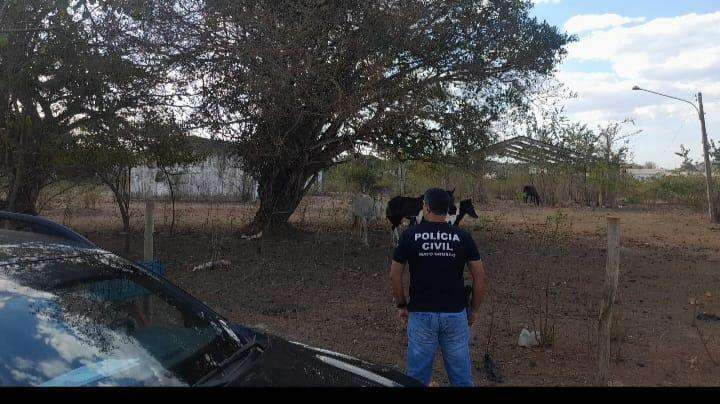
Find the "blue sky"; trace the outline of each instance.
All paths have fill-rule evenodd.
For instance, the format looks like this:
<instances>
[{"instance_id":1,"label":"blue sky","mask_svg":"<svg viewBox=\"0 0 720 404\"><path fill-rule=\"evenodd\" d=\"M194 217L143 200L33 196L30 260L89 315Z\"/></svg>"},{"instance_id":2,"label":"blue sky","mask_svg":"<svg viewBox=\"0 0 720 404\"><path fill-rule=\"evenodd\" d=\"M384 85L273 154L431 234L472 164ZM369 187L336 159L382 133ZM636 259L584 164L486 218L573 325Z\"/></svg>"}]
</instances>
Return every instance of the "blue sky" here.
<instances>
[{"instance_id":1,"label":"blue sky","mask_svg":"<svg viewBox=\"0 0 720 404\"><path fill-rule=\"evenodd\" d=\"M691 149L693 158L700 159L701 151L698 119L692 108L688 105L649 94L631 91L632 86L636 85L692 100L696 91L703 91L709 137L720 142L720 0L534 0L536 4L534 12L538 17L577 35L580 40L569 47L569 55L557 72L557 78L578 94L578 98L567 102L566 109L571 119L595 126L631 117L643 133L634 137L631 144L636 162L653 161L667 168L679 167L680 159L674 155L682 143Z\"/></svg>"},{"instance_id":2,"label":"blue sky","mask_svg":"<svg viewBox=\"0 0 720 404\"><path fill-rule=\"evenodd\" d=\"M556 25L562 25L571 17L581 14L599 14L612 13L632 17L643 16L647 18L671 17L689 13L707 13L719 10L718 0L585 0L562 0L556 3L551 2L539 3L535 5L535 15Z\"/></svg>"}]
</instances>

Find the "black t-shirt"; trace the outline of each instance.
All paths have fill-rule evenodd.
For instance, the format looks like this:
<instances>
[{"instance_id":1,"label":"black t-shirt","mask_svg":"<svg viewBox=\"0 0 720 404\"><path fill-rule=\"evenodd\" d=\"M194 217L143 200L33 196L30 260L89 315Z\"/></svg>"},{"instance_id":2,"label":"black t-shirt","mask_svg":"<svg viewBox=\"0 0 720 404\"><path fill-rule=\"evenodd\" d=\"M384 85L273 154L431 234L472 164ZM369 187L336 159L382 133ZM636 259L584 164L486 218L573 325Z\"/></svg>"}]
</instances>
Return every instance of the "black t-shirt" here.
<instances>
[{"instance_id":1,"label":"black t-shirt","mask_svg":"<svg viewBox=\"0 0 720 404\"><path fill-rule=\"evenodd\" d=\"M418 312L445 312L456 313L462 311L467 305L465 300L463 272L467 262L481 260L476 244L469 233L443 222L421 222L403 232L393 255L395 261L401 263L409 263L410 281L410 298L407 310Z\"/></svg>"}]
</instances>

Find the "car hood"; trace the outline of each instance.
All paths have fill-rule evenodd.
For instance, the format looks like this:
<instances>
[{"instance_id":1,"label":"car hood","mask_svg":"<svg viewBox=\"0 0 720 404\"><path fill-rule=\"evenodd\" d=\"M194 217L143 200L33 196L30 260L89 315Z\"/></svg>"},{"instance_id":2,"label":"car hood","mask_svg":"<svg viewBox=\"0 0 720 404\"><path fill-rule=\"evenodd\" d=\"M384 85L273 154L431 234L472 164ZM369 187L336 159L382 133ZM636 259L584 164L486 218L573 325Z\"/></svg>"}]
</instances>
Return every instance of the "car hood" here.
<instances>
[{"instance_id":1,"label":"car hood","mask_svg":"<svg viewBox=\"0 0 720 404\"><path fill-rule=\"evenodd\" d=\"M387 387L421 386L420 383L399 371L389 367L377 365L335 352L309 346L301 343L288 341L274 336L268 336L266 348L251 368L231 384L238 386L284 386L313 387L324 386L331 387L354 386Z\"/></svg>"}]
</instances>

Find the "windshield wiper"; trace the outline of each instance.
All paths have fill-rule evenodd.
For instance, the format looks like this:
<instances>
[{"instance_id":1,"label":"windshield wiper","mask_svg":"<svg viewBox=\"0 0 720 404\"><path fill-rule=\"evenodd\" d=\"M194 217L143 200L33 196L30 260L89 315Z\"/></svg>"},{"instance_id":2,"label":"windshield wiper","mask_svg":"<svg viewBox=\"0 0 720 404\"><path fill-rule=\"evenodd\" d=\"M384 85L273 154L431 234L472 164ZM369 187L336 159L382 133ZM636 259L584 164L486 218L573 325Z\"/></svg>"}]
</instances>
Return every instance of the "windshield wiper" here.
<instances>
[{"instance_id":1,"label":"windshield wiper","mask_svg":"<svg viewBox=\"0 0 720 404\"><path fill-rule=\"evenodd\" d=\"M216 366L216 367L194 384L194 386L213 386L224 383L224 380L217 381L210 383L208 381L215 379L220 373L224 374L227 369L240 358L247 354L249 354L251 350L258 348L262 349L264 345L257 341L256 335L253 335L252 339L245 344L235 352Z\"/></svg>"}]
</instances>

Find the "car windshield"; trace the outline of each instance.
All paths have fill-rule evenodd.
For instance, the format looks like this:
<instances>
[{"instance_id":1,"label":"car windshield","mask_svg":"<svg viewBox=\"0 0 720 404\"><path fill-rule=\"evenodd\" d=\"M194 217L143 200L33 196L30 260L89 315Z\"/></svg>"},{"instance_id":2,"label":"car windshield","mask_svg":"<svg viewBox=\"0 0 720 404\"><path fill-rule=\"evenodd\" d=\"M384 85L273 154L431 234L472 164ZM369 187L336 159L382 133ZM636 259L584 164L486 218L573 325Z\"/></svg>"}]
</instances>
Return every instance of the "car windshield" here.
<instances>
[{"instance_id":1,"label":"car windshield","mask_svg":"<svg viewBox=\"0 0 720 404\"><path fill-rule=\"evenodd\" d=\"M61 386L182 386L194 384L240 348L245 340L234 333L225 322L164 281L138 270L122 259L109 255L90 256L0 265L0 385Z\"/></svg>"}]
</instances>

